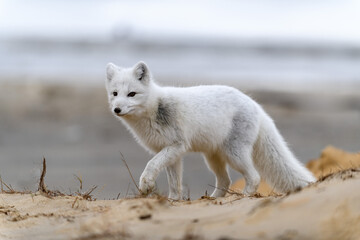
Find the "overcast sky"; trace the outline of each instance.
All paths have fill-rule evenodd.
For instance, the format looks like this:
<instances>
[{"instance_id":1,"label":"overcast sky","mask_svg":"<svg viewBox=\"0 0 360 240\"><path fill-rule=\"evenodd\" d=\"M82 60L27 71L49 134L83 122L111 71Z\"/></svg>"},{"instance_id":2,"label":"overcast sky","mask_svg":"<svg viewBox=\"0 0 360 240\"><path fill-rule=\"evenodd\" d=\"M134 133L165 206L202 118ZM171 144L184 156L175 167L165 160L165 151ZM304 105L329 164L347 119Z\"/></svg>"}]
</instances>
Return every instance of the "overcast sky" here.
<instances>
[{"instance_id":1,"label":"overcast sky","mask_svg":"<svg viewBox=\"0 0 360 240\"><path fill-rule=\"evenodd\" d=\"M323 42L360 44L360 1L352 0L337 1L333 0L308 0L298 1L272 0L232 1L210 0L190 1L186 0L180 1L122 1L104 0L100 1L88 0L67 1L61 0L0 0L0 37L43 37L73 39L82 39L105 40L110 39L114 30L121 32L130 32L136 37L142 36L149 37L185 37L245 39L286 40Z\"/></svg>"}]
</instances>

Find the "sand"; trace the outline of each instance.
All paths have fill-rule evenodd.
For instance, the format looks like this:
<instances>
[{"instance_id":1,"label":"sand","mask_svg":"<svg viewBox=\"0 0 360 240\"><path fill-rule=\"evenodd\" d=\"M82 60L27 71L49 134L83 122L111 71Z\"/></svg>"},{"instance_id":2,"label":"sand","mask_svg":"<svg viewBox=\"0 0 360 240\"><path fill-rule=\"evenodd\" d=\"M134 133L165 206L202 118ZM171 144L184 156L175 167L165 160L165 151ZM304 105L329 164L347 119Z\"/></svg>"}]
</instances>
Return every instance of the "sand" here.
<instances>
[{"instance_id":1,"label":"sand","mask_svg":"<svg viewBox=\"0 0 360 240\"><path fill-rule=\"evenodd\" d=\"M349 153L337 148L332 146L328 146L322 151L321 156L317 159L312 160L307 163L307 168L314 173L315 176L319 178L327 175L333 173L346 169L353 168L360 168L360 152L356 153Z\"/></svg>"},{"instance_id":2,"label":"sand","mask_svg":"<svg viewBox=\"0 0 360 240\"><path fill-rule=\"evenodd\" d=\"M230 194L223 198L214 199L207 197L198 200L174 202L163 197L89 201L77 196L69 196L49 197L42 193L0 193L0 239L360 239L360 176L360 168L352 168L354 163L353 154L348 154L332 148L326 148L320 158L308 164L312 169L321 169L322 175L325 171L324 166L332 159L348 159L342 157L347 156L351 157L351 169L343 170L324 176L316 183L299 191L285 195L244 197L238 194ZM338 157L333 158L329 157L332 153ZM331 166L333 173L336 170ZM323 166L316 168L310 166Z\"/></svg>"},{"instance_id":3,"label":"sand","mask_svg":"<svg viewBox=\"0 0 360 240\"><path fill-rule=\"evenodd\" d=\"M322 152L319 158L311 160L305 165L318 179L333 173L352 168L360 168L360 152L356 153L349 153L337 148L333 146L327 146ZM258 191L261 194L265 196L273 195L276 191L265 182L261 181ZM240 179L231 186L231 190L238 191L244 188L245 184L244 179Z\"/></svg>"}]
</instances>

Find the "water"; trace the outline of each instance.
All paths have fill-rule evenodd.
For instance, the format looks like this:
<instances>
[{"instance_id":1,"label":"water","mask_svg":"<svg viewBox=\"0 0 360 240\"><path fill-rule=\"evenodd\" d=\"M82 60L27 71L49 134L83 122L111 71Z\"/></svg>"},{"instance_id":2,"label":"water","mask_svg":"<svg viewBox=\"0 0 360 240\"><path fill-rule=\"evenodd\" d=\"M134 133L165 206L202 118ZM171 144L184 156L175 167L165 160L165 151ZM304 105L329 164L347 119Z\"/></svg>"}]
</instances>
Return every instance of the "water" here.
<instances>
[{"instance_id":1,"label":"water","mask_svg":"<svg viewBox=\"0 0 360 240\"><path fill-rule=\"evenodd\" d=\"M175 82L181 78L185 85L195 82L210 83L226 83L249 84L253 87L271 88L273 89L284 88L304 90L321 85L326 82L329 88L343 86L349 88L360 83L360 48L345 46L287 45L283 44L236 42L210 42L192 41L162 43L135 39L127 40L116 40L109 42L56 42L48 40L36 41L25 40L11 41L1 41L0 46L0 76L4 76L0 81L6 81L5 76L14 76L19 80L44 79L57 82L79 82L99 85L103 83L105 65L109 62L113 62L119 65L130 67L140 60L147 62L155 77L163 81Z\"/></svg>"}]
</instances>

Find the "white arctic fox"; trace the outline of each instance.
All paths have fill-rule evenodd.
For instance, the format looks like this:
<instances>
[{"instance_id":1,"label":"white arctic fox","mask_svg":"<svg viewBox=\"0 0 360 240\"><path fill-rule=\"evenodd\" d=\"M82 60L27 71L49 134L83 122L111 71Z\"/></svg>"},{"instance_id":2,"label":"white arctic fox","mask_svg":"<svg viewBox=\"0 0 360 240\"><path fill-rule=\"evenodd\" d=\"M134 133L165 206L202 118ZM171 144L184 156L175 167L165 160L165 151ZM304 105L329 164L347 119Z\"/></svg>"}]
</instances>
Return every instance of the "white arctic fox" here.
<instances>
[{"instance_id":1,"label":"white arctic fox","mask_svg":"<svg viewBox=\"0 0 360 240\"><path fill-rule=\"evenodd\" d=\"M255 101L235 88L217 85L209 86L199 86L182 88L176 87L161 87L155 83L147 66L144 62L140 62L131 68L122 68L111 63L107 64L107 75L106 86L111 112L128 127L138 141L147 149L156 154L147 164L140 178L139 188L144 193L148 193L154 188L156 179L161 171L165 169L167 174L169 186L169 199L182 199L182 156L188 152L202 152L210 169L216 175L216 188L211 196L216 197L224 196L231 182L227 169L227 164L244 176L246 183L243 194L250 195L255 193L260 181L260 175L277 190L283 192L288 192L307 185L315 180L312 174L297 160L289 149L275 126L273 121Z\"/></svg>"}]
</instances>

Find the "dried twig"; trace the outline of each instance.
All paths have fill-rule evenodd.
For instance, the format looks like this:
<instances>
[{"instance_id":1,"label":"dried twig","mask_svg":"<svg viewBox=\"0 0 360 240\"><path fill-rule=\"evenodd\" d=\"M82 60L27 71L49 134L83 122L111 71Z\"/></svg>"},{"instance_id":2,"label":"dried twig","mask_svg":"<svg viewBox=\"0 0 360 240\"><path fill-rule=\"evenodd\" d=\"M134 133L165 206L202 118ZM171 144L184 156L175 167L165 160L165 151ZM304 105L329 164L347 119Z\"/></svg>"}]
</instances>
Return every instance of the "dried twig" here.
<instances>
[{"instance_id":1,"label":"dried twig","mask_svg":"<svg viewBox=\"0 0 360 240\"><path fill-rule=\"evenodd\" d=\"M84 193L82 193L78 191L77 194L82 197L86 200L90 201L95 200L97 199L93 199L91 193L99 186L94 186L86 192Z\"/></svg>"},{"instance_id":2,"label":"dried twig","mask_svg":"<svg viewBox=\"0 0 360 240\"><path fill-rule=\"evenodd\" d=\"M75 199L73 203L72 202L72 207L73 209L78 199L78 197L75 197Z\"/></svg>"},{"instance_id":3,"label":"dried twig","mask_svg":"<svg viewBox=\"0 0 360 240\"><path fill-rule=\"evenodd\" d=\"M130 186L130 181L128 184L127 190L125 196L125 198L127 198Z\"/></svg>"},{"instance_id":4,"label":"dried twig","mask_svg":"<svg viewBox=\"0 0 360 240\"><path fill-rule=\"evenodd\" d=\"M84 189L83 188L83 183L81 175L80 177L75 174L74 173L75 179L76 177L80 184L80 190Z\"/></svg>"},{"instance_id":5,"label":"dried twig","mask_svg":"<svg viewBox=\"0 0 360 240\"><path fill-rule=\"evenodd\" d=\"M44 156L43 159L42 170L41 174L38 188L38 191L45 193L49 193L49 192L46 187L44 180L46 173L46 160Z\"/></svg>"},{"instance_id":6,"label":"dried twig","mask_svg":"<svg viewBox=\"0 0 360 240\"><path fill-rule=\"evenodd\" d=\"M137 189L140 194L142 194L142 192L136 183L136 181L135 181L131 172L125 159L122 153L120 151L121 159L125 165L133 182Z\"/></svg>"},{"instance_id":7,"label":"dried twig","mask_svg":"<svg viewBox=\"0 0 360 240\"><path fill-rule=\"evenodd\" d=\"M1 192L3 193L7 193L10 194L17 193L13 188L11 185L7 185L2 179L0 175L1 188ZM4 190L3 187L4 186L9 190Z\"/></svg>"},{"instance_id":8,"label":"dried twig","mask_svg":"<svg viewBox=\"0 0 360 240\"><path fill-rule=\"evenodd\" d=\"M3 186L3 182L1 176L0 174L0 177L1 189L1 193L5 192L4 191Z\"/></svg>"},{"instance_id":9,"label":"dried twig","mask_svg":"<svg viewBox=\"0 0 360 240\"><path fill-rule=\"evenodd\" d=\"M43 159L42 166L41 176L40 177L38 187L38 191L44 196L50 198L58 196L65 196L67 195L57 190L52 191L52 190L47 189L45 182L46 169L47 169L45 156ZM98 186L94 186L90 189L84 193L79 192L82 190L83 186L83 182L81 178L76 175L74 176L79 180L80 184L80 191L77 192L78 196L80 196L85 199L90 201L95 200L97 200L92 198L91 194L97 187ZM0 175L0 187L1 193L6 193L10 194L17 193L32 193L27 191L21 192L15 191L11 185L7 185L2 179ZM73 196L71 193L67 196ZM73 205L75 205L75 204L77 200L76 199ZM4 189L4 185L6 189L7 187L7 190Z\"/></svg>"},{"instance_id":10,"label":"dried twig","mask_svg":"<svg viewBox=\"0 0 360 240\"><path fill-rule=\"evenodd\" d=\"M118 200L121 194L121 193L120 191L116 198L116 200Z\"/></svg>"},{"instance_id":11,"label":"dried twig","mask_svg":"<svg viewBox=\"0 0 360 240\"><path fill-rule=\"evenodd\" d=\"M235 195L239 196L244 197L244 194L240 193L230 189L226 188L219 188L215 186L208 184L209 186L214 188L217 189L224 191L227 193L234 195Z\"/></svg>"}]
</instances>

